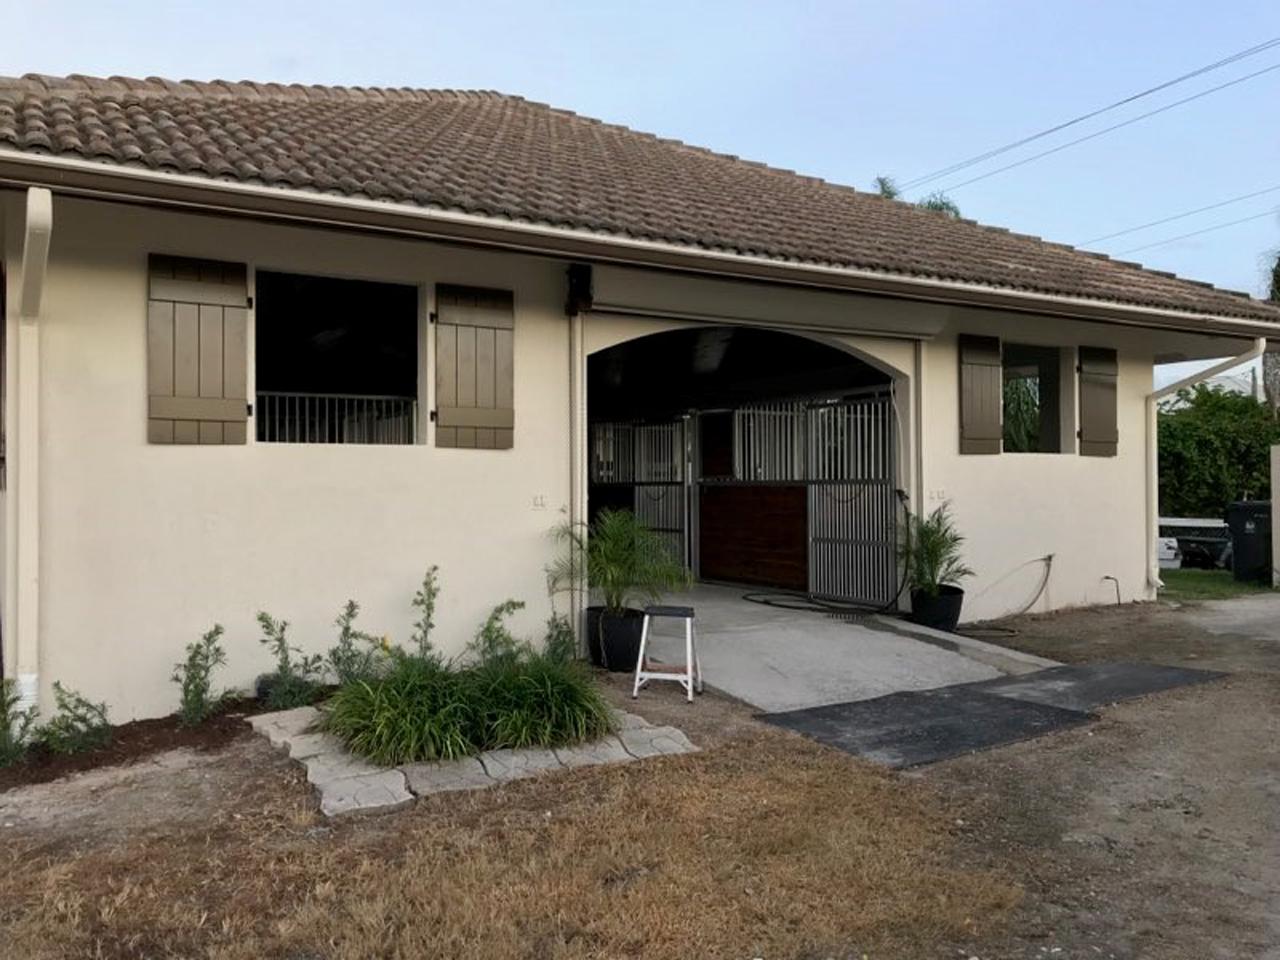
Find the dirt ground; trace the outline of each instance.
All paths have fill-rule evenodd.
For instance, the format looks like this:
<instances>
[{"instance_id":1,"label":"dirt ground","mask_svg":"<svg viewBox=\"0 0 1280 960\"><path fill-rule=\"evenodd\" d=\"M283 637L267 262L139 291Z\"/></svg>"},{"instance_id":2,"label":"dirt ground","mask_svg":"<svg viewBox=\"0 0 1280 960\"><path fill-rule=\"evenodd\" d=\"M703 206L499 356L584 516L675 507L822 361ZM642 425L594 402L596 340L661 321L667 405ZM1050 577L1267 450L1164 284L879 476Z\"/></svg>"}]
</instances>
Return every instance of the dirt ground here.
<instances>
[{"instance_id":1,"label":"dirt ground","mask_svg":"<svg viewBox=\"0 0 1280 960\"><path fill-rule=\"evenodd\" d=\"M594 957L933 958L996 960L1059 958L1280 958L1280 639L1280 607L1254 606L1123 607L1022 619L996 641L1065 661L1139 659L1230 671L1226 679L1113 706L1093 725L906 773L887 772L756 722L744 706L710 694L689 707L672 687L659 687L633 706L620 679L606 680L608 696L654 721L681 726L702 749L699 754L547 776L480 793L438 797L391 816L324 822L297 766L245 731L218 748L168 750L133 762L0 792L0 954L27 957L462 957L553 959Z\"/></svg>"}]
</instances>

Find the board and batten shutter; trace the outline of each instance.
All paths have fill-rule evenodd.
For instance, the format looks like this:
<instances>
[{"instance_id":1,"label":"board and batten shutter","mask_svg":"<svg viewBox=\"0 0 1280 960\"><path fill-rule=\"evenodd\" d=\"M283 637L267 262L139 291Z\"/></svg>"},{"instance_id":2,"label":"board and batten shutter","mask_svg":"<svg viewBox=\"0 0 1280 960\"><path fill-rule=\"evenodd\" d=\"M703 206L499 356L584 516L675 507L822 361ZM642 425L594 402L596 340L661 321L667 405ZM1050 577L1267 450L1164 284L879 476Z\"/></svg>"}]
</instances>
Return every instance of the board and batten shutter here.
<instances>
[{"instance_id":1,"label":"board and batten shutter","mask_svg":"<svg viewBox=\"0 0 1280 960\"><path fill-rule=\"evenodd\" d=\"M993 337L961 335L959 339L960 389L960 453L965 454L999 454L1002 448L1002 404L1003 382L1000 339Z\"/></svg>"},{"instance_id":2,"label":"board and batten shutter","mask_svg":"<svg viewBox=\"0 0 1280 960\"><path fill-rule=\"evenodd\" d=\"M514 312L512 291L438 284L436 314L436 447L458 448L512 449L514 438L514 381L513 358Z\"/></svg>"},{"instance_id":3,"label":"board and batten shutter","mask_svg":"<svg viewBox=\"0 0 1280 960\"><path fill-rule=\"evenodd\" d=\"M159 444L246 444L247 427L247 267L243 264L156 255L149 257L149 302L147 328L148 374L148 442Z\"/></svg>"},{"instance_id":4,"label":"board and batten shutter","mask_svg":"<svg viewBox=\"0 0 1280 960\"><path fill-rule=\"evenodd\" d=\"M1116 351L1112 349L1081 346L1079 350L1079 424L1080 455L1110 457L1116 455L1118 446L1117 397L1118 362Z\"/></svg>"}]
</instances>

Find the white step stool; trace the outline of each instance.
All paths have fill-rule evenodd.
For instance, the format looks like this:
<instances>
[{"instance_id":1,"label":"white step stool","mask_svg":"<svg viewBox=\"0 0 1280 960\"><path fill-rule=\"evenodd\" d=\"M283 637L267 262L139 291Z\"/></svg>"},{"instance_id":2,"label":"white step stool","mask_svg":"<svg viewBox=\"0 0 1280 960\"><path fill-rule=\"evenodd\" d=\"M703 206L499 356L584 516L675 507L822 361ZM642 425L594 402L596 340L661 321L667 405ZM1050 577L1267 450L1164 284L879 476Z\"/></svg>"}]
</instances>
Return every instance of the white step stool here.
<instances>
[{"instance_id":1,"label":"white step stool","mask_svg":"<svg viewBox=\"0 0 1280 960\"><path fill-rule=\"evenodd\" d=\"M653 605L645 608L639 652L633 689L633 699L637 698L641 688L651 680L671 680L679 683L685 688L688 701L692 702L695 689L700 694L703 690L702 672L696 648L693 607ZM651 623L654 618L668 618L685 620L685 661L683 665L648 664L646 655Z\"/></svg>"}]
</instances>

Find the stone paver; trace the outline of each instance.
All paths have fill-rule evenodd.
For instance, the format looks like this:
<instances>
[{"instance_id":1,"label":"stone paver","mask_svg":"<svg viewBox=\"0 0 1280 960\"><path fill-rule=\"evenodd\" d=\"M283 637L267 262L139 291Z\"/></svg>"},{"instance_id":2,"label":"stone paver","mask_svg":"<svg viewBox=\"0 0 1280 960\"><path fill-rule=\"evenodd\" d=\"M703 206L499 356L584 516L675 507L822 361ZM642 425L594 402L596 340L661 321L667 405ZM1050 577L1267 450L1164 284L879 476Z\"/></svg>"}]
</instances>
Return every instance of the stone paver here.
<instances>
[{"instance_id":1,"label":"stone paver","mask_svg":"<svg viewBox=\"0 0 1280 960\"><path fill-rule=\"evenodd\" d=\"M291 737L305 734L319 719L320 713L315 707L307 706L288 710L262 714L249 718L249 722L254 729L265 735L274 746L281 747Z\"/></svg>"},{"instance_id":2,"label":"stone paver","mask_svg":"<svg viewBox=\"0 0 1280 960\"><path fill-rule=\"evenodd\" d=\"M319 792L321 810L326 816L386 812L408 805L414 797L452 791L475 790L535 775L543 771L631 761L647 757L689 752L697 749L680 730L668 726L656 727L637 715L616 710L614 717L619 732L590 743L556 749L497 750L449 762L408 764L397 768L377 767L349 753L339 739L329 734L313 731L321 713L311 706L291 710L259 715L250 719L252 727L305 766L308 780Z\"/></svg>"},{"instance_id":3,"label":"stone paver","mask_svg":"<svg viewBox=\"0 0 1280 960\"><path fill-rule=\"evenodd\" d=\"M330 733L306 733L287 737L283 745L287 750L290 757L300 760L327 753L341 753L345 749L341 741Z\"/></svg>"},{"instance_id":4,"label":"stone paver","mask_svg":"<svg viewBox=\"0 0 1280 960\"><path fill-rule=\"evenodd\" d=\"M359 813L364 814L387 812L407 806L413 802L414 796L406 788L404 775L399 770L383 770L375 773L327 781L319 786L321 812L330 817Z\"/></svg>"},{"instance_id":5,"label":"stone paver","mask_svg":"<svg viewBox=\"0 0 1280 960\"><path fill-rule=\"evenodd\" d=\"M479 759L488 775L498 781L507 781L531 776L543 770L559 768L561 765L554 752L548 749L503 749L481 753Z\"/></svg>"},{"instance_id":6,"label":"stone paver","mask_svg":"<svg viewBox=\"0 0 1280 960\"><path fill-rule=\"evenodd\" d=\"M664 726L658 727L623 729L619 731L618 737L627 752L637 759L663 755L668 755L692 752L697 749L680 730L674 727Z\"/></svg>"},{"instance_id":7,"label":"stone paver","mask_svg":"<svg viewBox=\"0 0 1280 960\"><path fill-rule=\"evenodd\" d=\"M404 774L411 792L418 796L444 792L479 789L495 785L497 781L490 777L479 760L471 757L452 761L408 764L397 768Z\"/></svg>"},{"instance_id":8,"label":"stone paver","mask_svg":"<svg viewBox=\"0 0 1280 960\"><path fill-rule=\"evenodd\" d=\"M309 757L303 761L307 769L307 777L308 781L319 786L328 782L384 772L389 768L375 766L347 752L319 754Z\"/></svg>"},{"instance_id":9,"label":"stone paver","mask_svg":"<svg viewBox=\"0 0 1280 960\"><path fill-rule=\"evenodd\" d=\"M617 736L608 736L594 742L556 749L554 753L562 765L569 768L612 763L628 762L636 759L623 746Z\"/></svg>"}]
</instances>

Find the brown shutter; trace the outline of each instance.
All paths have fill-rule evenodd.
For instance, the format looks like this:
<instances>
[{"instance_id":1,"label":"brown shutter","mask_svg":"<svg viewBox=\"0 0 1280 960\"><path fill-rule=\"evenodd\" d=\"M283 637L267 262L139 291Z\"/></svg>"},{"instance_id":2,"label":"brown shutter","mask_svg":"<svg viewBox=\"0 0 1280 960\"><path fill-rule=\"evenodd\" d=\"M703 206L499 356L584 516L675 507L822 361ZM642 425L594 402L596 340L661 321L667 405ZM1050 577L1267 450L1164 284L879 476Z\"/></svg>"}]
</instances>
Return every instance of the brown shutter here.
<instances>
[{"instance_id":1,"label":"brown shutter","mask_svg":"<svg viewBox=\"0 0 1280 960\"><path fill-rule=\"evenodd\" d=\"M513 446L514 408L513 345L514 323L513 296L511 292L440 284L437 288L436 356L436 446L441 447L508 449Z\"/></svg>"},{"instance_id":2,"label":"brown shutter","mask_svg":"<svg viewBox=\"0 0 1280 960\"><path fill-rule=\"evenodd\" d=\"M245 444L247 428L247 276L246 265L154 255L149 259L148 365L148 441L154 444Z\"/></svg>"},{"instance_id":3,"label":"brown shutter","mask_svg":"<svg viewBox=\"0 0 1280 960\"><path fill-rule=\"evenodd\" d=\"M961 335L959 339L960 389L960 453L965 454L997 454L1001 452L1003 435L1001 414L1002 391L1001 347L999 338Z\"/></svg>"},{"instance_id":4,"label":"brown shutter","mask_svg":"<svg viewBox=\"0 0 1280 960\"><path fill-rule=\"evenodd\" d=\"M1117 409L1117 388L1118 366L1116 350L1081 346L1079 350L1079 376L1080 454L1087 456L1116 456L1118 442Z\"/></svg>"}]
</instances>

